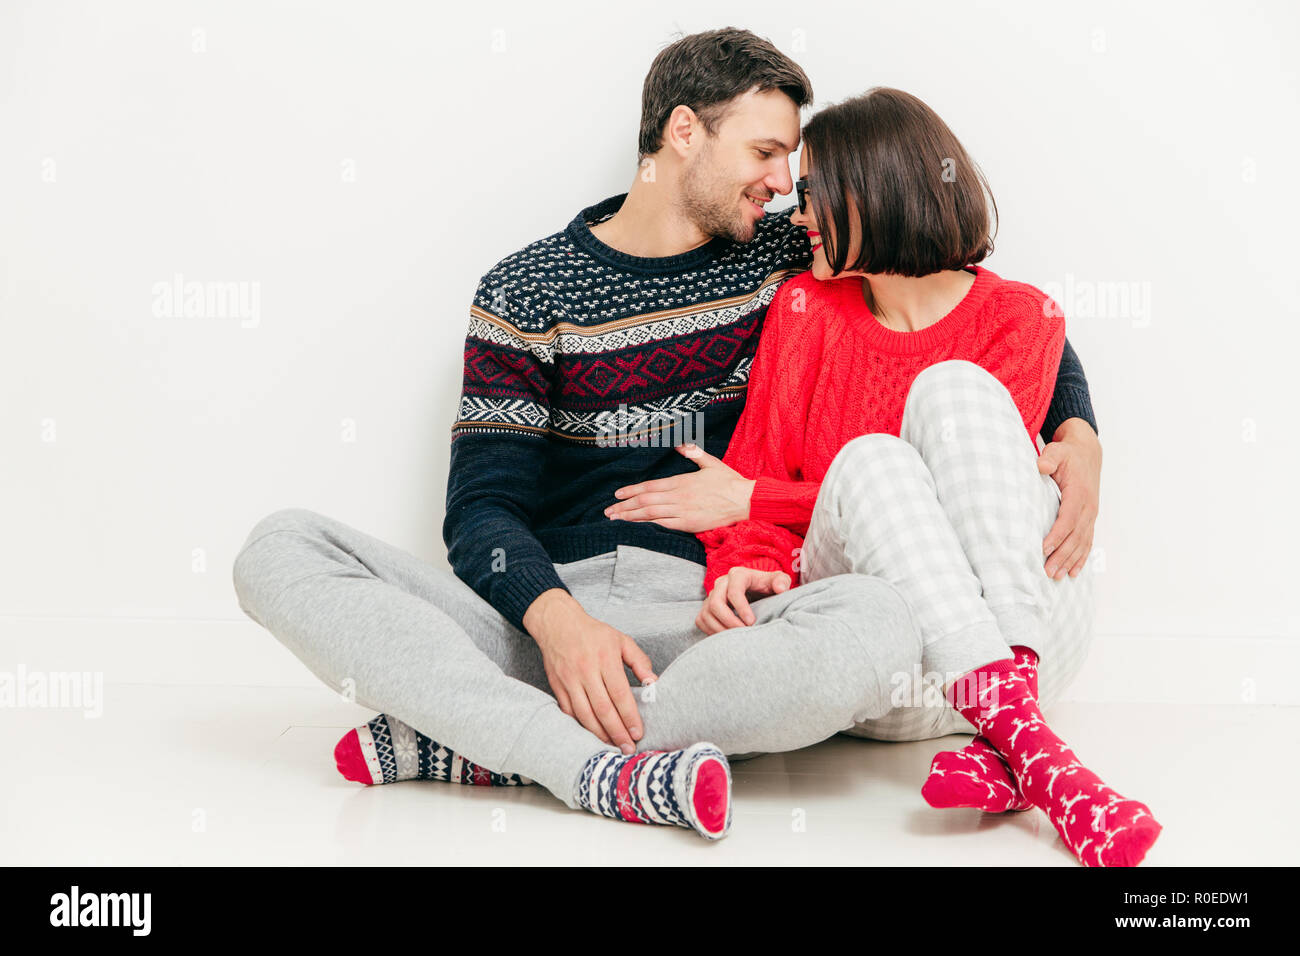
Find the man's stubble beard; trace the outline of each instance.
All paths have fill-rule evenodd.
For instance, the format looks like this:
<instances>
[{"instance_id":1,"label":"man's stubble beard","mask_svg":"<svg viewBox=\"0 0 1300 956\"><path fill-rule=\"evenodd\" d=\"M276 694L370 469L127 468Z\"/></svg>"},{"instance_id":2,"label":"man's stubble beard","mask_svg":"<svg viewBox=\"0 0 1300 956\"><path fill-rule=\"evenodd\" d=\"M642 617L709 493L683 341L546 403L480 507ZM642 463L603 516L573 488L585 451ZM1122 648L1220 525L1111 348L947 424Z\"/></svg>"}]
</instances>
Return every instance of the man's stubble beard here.
<instances>
[{"instance_id":1,"label":"man's stubble beard","mask_svg":"<svg viewBox=\"0 0 1300 956\"><path fill-rule=\"evenodd\" d=\"M753 240L756 224L741 213L734 195L723 198L728 186L721 178L709 175L712 147L707 145L705 150L685 172L682 177L680 207L687 218L707 235L724 237L743 244Z\"/></svg>"}]
</instances>

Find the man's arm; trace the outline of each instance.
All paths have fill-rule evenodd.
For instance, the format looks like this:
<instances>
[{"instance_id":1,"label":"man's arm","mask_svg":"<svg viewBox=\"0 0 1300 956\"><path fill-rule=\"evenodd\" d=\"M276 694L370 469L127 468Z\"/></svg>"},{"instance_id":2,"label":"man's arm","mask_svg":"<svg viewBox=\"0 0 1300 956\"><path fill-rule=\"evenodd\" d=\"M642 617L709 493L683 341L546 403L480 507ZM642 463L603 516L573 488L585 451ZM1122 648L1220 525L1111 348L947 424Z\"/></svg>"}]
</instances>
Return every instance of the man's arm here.
<instances>
[{"instance_id":1,"label":"man's arm","mask_svg":"<svg viewBox=\"0 0 1300 956\"><path fill-rule=\"evenodd\" d=\"M453 436L443 531L450 564L457 575L521 631L525 612L538 596L551 589L567 590L548 555L531 530L545 449L544 441L507 434L480 435L464 433Z\"/></svg>"},{"instance_id":2,"label":"man's arm","mask_svg":"<svg viewBox=\"0 0 1300 956\"><path fill-rule=\"evenodd\" d=\"M1086 378L1081 364L1067 337L1064 344L1052 400L1041 431L1044 444L1052 443L1060 426L1069 419L1076 418L1086 421L1095 435L1099 434Z\"/></svg>"},{"instance_id":3,"label":"man's arm","mask_svg":"<svg viewBox=\"0 0 1300 956\"><path fill-rule=\"evenodd\" d=\"M649 660L631 638L589 616L567 590L532 529L540 502L548 445L552 367L546 353L536 353L524 331L536 323L512 301L500 283L485 277L476 292L464 352L463 388L452 443L443 536L454 573L515 626L538 642L549 682L562 709L599 738L630 753L642 735L637 707L623 668L628 665L643 683L656 679Z\"/></svg>"},{"instance_id":4,"label":"man's arm","mask_svg":"<svg viewBox=\"0 0 1300 956\"><path fill-rule=\"evenodd\" d=\"M1040 474L1050 474L1061 490L1061 502L1056 520L1043 543L1045 571L1050 578L1061 579L1068 573L1072 578L1081 573L1091 553L1095 524L1098 513L1102 452L1088 386L1081 363L1067 340L1064 345L1053 399L1041 432L1045 446L1038 460Z\"/></svg>"}]
</instances>

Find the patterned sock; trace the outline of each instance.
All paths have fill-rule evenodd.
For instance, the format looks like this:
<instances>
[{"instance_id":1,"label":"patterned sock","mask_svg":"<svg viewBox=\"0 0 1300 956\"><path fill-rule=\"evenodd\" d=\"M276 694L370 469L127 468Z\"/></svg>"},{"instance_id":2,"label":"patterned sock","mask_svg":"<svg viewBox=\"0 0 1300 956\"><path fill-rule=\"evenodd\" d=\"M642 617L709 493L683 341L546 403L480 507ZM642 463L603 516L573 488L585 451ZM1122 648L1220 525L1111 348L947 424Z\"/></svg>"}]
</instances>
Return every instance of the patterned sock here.
<instances>
[{"instance_id":1,"label":"patterned sock","mask_svg":"<svg viewBox=\"0 0 1300 956\"><path fill-rule=\"evenodd\" d=\"M947 699L1006 757L1026 798L1045 812L1068 848L1086 866L1137 866L1163 830L1146 805L1118 794L1087 768L1046 724L1025 679L1010 660L998 660L962 676L950 688Z\"/></svg>"},{"instance_id":2,"label":"patterned sock","mask_svg":"<svg viewBox=\"0 0 1300 956\"><path fill-rule=\"evenodd\" d=\"M1003 757L984 736L978 734L968 746L959 751L941 752L934 756L929 775L920 792L930 806L938 808L973 808L992 813L1029 810L1034 805L1021 793L1018 781ZM1028 647L1017 645L1012 647L1016 668L1025 678L1032 696L1036 699L1038 691L1037 654Z\"/></svg>"},{"instance_id":3,"label":"patterned sock","mask_svg":"<svg viewBox=\"0 0 1300 956\"><path fill-rule=\"evenodd\" d=\"M616 751L601 751L589 760L581 775L576 796L577 802L586 809L605 816L630 822L668 824L692 828L707 839L716 840L726 836L731 824L730 790L731 776L725 756L712 744L700 743L683 750L646 752L624 756Z\"/></svg>"},{"instance_id":4,"label":"patterned sock","mask_svg":"<svg viewBox=\"0 0 1300 956\"><path fill-rule=\"evenodd\" d=\"M531 780L516 774L502 774L489 771L452 752L392 716L382 714L345 734L335 747L334 754L339 772L347 779L369 785L414 779L437 780L477 786L514 786L532 784Z\"/></svg>"}]
</instances>

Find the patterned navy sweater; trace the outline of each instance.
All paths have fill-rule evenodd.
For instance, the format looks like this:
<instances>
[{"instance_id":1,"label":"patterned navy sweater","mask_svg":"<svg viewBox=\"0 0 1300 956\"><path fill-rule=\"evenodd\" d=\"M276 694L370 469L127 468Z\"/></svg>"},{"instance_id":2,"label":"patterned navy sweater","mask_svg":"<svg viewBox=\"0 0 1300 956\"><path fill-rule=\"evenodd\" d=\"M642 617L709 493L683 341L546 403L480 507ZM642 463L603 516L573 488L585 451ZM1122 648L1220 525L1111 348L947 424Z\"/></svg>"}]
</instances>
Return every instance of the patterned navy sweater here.
<instances>
[{"instance_id":1,"label":"patterned navy sweater","mask_svg":"<svg viewBox=\"0 0 1300 956\"><path fill-rule=\"evenodd\" d=\"M481 279L474 298L465 345L462 397L454 425L443 537L454 572L521 631L524 611L543 590L564 587L553 566L632 545L705 563L704 550L694 535L647 522L610 521L603 513L621 486L696 469L672 447L690 440L722 459L745 400L748 377L766 310L781 282L811 266L806 231L789 223L789 210L764 216L748 244L719 237L681 255L650 259L623 254L598 240L588 227L615 214L626 193L582 210L565 228L503 259ZM1095 425L1084 372L1067 340L1043 441L1067 418L1080 417Z\"/></svg>"}]
</instances>

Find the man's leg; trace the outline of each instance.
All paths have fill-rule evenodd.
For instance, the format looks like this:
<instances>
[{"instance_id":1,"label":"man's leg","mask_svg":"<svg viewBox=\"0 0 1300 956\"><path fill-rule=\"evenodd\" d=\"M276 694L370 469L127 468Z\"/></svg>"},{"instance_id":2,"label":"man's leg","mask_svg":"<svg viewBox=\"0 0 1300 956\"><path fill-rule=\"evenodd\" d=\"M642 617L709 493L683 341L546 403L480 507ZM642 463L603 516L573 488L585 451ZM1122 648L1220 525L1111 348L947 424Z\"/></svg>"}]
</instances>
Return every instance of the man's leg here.
<instances>
[{"instance_id":1,"label":"man's leg","mask_svg":"<svg viewBox=\"0 0 1300 956\"><path fill-rule=\"evenodd\" d=\"M254 528L234 563L233 578L241 609L269 630L327 685L368 707L390 713L406 724L436 734L439 742L494 772L521 774L540 783L571 807L576 807L575 788L584 766L595 754L613 750L560 710L554 698L543 690L545 679L536 646L453 575L333 519L302 509L285 509L266 517Z\"/></svg>"},{"instance_id":2,"label":"man's leg","mask_svg":"<svg viewBox=\"0 0 1300 956\"><path fill-rule=\"evenodd\" d=\"M909 676L919 661L921 639L911 613L898 591L881 579L851 574L817 581L753 602L756 624L706 636L694 626L704 599L704 567L693 562L632 547L618 548L610 598L600 618L633 638L651 658L660 679L639 691L645 734L639 749L672 749L697 739L709 739L728 755L789 751L814 744L861 721L885 715L890 709L891 688L901 674Z\"/></svg>"}]
</instances>

